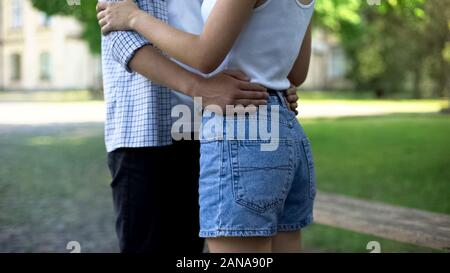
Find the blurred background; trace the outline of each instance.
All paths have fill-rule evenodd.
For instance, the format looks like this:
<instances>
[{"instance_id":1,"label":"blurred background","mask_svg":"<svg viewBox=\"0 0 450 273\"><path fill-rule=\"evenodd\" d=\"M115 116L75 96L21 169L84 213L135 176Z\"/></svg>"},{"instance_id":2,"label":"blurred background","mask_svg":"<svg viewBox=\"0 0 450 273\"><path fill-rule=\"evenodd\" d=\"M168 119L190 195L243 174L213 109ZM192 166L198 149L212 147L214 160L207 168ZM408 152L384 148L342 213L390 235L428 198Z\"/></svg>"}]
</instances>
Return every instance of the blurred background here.
<instances>
[{"instance_id":1,"label":"blurred background","mask_svg":"<svg viewBox=\"0 0 450 273\"><path fill-rule=\"evenodd\" d=\"M371 241L379 242L382 252L440 252L449 250L435 245L443 238L448 241L450 206L450 0L317 0L314 24L312 61L308 80L299 90L299 118L310 137L314 150L320 199L316 224L304 231L304 248L306 252L369 252L366 245ZM96 0L1 0L0 8L0 252L70 252L65 248L69 241L79 241L83 252L114 252L118 251L114 228L114 219L103 136L104 107L102 97L100 50L100 35L95 16ZM426 220L411 217L408 225L395 227L395 235L390 234L391 222L388 217L377 222L379 229L374 231L369 219L363 219L379 208L398 212L402 217L421 214L424 219L440 219L444 235L435 236L437 243L422 243L414 237L406 239L403 233L414 233L409 227L427 225ZM354 227L342 222L352 222L354 215L327 215L327 207L339 207L343 199L354 205L360 221L368 221L369 225Z\"/></svg>"}]
</instances>

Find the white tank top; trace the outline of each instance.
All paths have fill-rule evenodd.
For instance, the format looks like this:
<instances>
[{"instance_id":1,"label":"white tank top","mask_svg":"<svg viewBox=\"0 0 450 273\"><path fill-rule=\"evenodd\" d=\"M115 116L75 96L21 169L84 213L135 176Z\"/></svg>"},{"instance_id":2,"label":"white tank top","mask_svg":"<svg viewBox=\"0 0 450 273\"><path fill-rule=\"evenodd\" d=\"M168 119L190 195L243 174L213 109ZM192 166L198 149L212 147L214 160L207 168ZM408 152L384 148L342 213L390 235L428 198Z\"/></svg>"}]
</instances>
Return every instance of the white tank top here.
<instances>
[{"instance_id":1,"label":"white tank top","mask_svg":"<svg viewBox=\"0 0 450 273\"><path fill-rule=\"evenodd\" d=\"M248 75L253 83L257 83L274 90L283 90L290 87L290 82L288 76L300 52L301 44L303 40L314 11L315 0L311 0L311 4L303 4L297 0L268 0L260 6L254 9L252 16L240 35L224 62L214 74L225 69L235 69L240 70ZM217 0L204 0L202 6L202 16L205 24L207 19L212 11Z\"/></svg>"}]
</instances>

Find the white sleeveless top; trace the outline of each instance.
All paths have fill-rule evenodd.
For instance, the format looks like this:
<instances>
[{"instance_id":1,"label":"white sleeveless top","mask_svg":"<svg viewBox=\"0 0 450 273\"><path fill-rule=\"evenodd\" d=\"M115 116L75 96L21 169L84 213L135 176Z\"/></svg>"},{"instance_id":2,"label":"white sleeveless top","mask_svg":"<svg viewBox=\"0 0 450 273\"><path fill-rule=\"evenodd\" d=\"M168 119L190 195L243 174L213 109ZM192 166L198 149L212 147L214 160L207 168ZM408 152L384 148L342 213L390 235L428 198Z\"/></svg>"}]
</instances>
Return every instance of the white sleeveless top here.
<instances>
[{"instance_id":1,"label":"white sleeveless top","mask_svg":"<svg viewBox=\"0 0 450 273\"><path fill-rule=\"evenodd\" d=\"M303 40L314 11L315 0L311 0L311 3L306 5L301 3L297 0L268 0L260 6L254 9L252 16L240 35L226 59L215 74L224 69L235 69L240 70L248 75L253 83L257 83L274 90L283 90L290 87L290 82L287 78L300 52L301 44ZM212 11L217 0L204 0L202 6L202 16L205 23L207 19Z\"/></svg>"}]
</instances>

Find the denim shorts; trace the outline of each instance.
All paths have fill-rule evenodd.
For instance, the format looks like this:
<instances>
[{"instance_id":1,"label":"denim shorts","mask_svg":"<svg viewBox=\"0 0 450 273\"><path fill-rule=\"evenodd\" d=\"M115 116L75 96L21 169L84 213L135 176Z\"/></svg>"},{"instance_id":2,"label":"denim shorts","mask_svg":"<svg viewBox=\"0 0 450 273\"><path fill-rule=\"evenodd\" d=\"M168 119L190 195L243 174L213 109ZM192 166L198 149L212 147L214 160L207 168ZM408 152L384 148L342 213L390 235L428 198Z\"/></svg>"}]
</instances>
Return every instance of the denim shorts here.
<instances>
[{"instance_id":1,"label":"denim shorts","mask_svg":"<svg viewBox=\"0 0 450 273\"><path fill-rule=\"evenodd\" d=\"M316 193L314 166L310 142L305 134L294 113L288 109L282 92L272 91L265 112L260 108L254 113L230 118L204 110L201 131L201 148L199 192L200 212L200 237L250 237L273 236L282 231L293 231L302 229L313 222L313 205ZM269 132L274 131L270 138L267 137ZM255 123L258 130L251 129Z\"/></svg>"}]
</instances>

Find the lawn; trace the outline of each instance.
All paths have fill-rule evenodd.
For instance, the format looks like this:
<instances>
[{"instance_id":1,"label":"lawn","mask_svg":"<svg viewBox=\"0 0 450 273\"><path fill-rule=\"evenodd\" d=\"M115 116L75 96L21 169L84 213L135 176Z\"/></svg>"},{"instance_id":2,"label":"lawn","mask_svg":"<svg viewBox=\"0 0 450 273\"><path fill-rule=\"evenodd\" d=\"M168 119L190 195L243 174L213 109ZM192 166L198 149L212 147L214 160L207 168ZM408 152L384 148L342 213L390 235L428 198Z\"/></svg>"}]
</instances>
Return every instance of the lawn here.
<instances>
[{"instance_id":1,"label":"lawn","mask_svg":"<svg viewBox=\"0 0 450 273\"><path fill-rule=\"evenodd\" d=\"M35 251L65 252L65 243L74 240L81 242L83 252L106 251L117 251L111 200L101 124L81 124L77 125L25 127L0 127L0 217L0 251ZM450 117L441 115L428 115L393 115L378 117L303 120L302 123L311 139L317 168L318 188L322 191L335 192L361 198L438 212L450 214L450 132ZM312 251L367 252L366 243L372 240L381 241L383 252L422 252L431 250L314 224L304 232L305 250Z\"/></svg>"},{"instance_id":2,"label":"lawn","mask_svg":"<svg viewBox=\"0 0 450 273\"><path fill-rule=\"evenodd\" d=\"M450 117L442 115L395 115L379 117L303 120L302 123L311 139L316 162L318 187L322 191L334 192L360 198L437 212L450 214ZM304 233L305 248L333 251L356 252L364 252L367 241L376 240L382 242L382 252L420 252L429 250L355 233L319 225L315 225Z\"/></svg>"},{"instance_id":3,"label":"lawn","mask_svg":"<svg viewBox=\"0 0 450 273\"><path fill-rule=\"evenodd\" d=\"M397 115L391 116L357 118L325 119L305 120L301 122L310 138L313 146L317 170L318 188L323 191L335 192L351 196L432 211L450 214L450 117L443 115Z\"/></svg>"},{"instance_id":4,"label":"lawn","mask_svg":"<svg viewBox=\"0 0 450 273\"><path fill-rule=\"evenodd\" d=\"M0 252L68 252L65 245L70 241L80 241L83 252L106 252L117 251L114 231L113 210L108 182L110 178L106 166L106 158L102 135L103 129L101 124L81 124L76 125L1 128L4 132L0 134L0 205Z\"/></svg>"}]
</instances>

